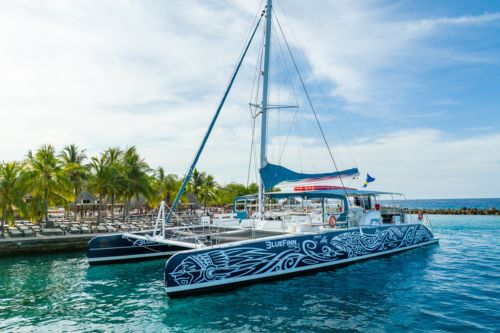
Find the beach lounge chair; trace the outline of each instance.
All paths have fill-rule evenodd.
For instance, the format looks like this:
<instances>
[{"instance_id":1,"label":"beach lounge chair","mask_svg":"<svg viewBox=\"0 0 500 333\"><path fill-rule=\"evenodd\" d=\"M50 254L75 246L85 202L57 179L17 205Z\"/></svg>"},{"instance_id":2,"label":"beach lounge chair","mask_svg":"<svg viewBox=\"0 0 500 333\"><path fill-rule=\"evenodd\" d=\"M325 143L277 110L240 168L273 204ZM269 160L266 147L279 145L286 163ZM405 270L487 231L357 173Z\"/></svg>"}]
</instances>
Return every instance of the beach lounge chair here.
<instances>
[{"instance_id":1,"label":"beach lounge chair","mask_svg":"<svg viewBox=\"0 0 500 333\"><path fill-rule=\"evenodd\" d=\"M108 226L107 228L107 232L114 233L118 230L116 228L112 226Z\"/></svg>"},{"instance_id":2,"label":"beach lounge chair","mask_svg":"<svg viewBox=\"0 0 500 333\"><path fill-rule=\"evenodd\" d=\"M23 233L24 237L35 237L35 232L27 227L24 228L27 228L20 231Z\"/></svg>"},{"instance_id":3,"label":"beach lounge chair","mask_svg":"<svg viewBox=\"0 0 500 333\"><path fill-rule=\"evenodd\" d=\"M106 226L100 225L96 227L94 227L94 231L98 233L106 233L107 231L108 230Z\"/></svg>"},{"instance_id":4,"label":"beach lounge chair","mask_svg":"<svg viewBox=\"0 0 500 333\"><path fill-rule=\"evenodd\" d=\"M64 231L58 228L46 228L42 230L41 234L44 236L57 236L64 235Z\"/></svg>"},{"instance_id":5,"label":"beach lounge chair","mask_svg":"<svg viewBox=\"0 0 500 333\"><path fill-rule=\"evenodd\" d=\"M15 228L11 229L10 228L9 233L10 237L13 238L24 237L24 236L23 232L17 229L13 229Z\"/></svg>"}]
</instances>

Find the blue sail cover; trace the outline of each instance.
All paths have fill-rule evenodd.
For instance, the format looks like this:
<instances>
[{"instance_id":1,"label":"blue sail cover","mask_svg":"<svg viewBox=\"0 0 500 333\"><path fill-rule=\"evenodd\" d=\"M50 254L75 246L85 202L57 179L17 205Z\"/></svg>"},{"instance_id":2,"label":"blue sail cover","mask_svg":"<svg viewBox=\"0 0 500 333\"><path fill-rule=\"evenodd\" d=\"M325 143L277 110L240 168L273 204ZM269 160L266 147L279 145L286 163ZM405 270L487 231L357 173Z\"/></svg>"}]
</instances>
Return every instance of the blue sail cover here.
<instances>
[{"instance_id":1,"label":"blue sail cover","mask_svg":"<svg viewBox=\"0 0 500 333\"><path fill-rule=\"evenodd\" d=\"M260 174L265 186L265 190L269 190L276 185L283 182L288 181L290 182L306 180L312 180L329 179L349 177L354 177L359 175L359 170L355 168L350 169L337 172L326 173L312 174L298 173L281 166L268 163L265 167L259 170Z\"/></svg>"}]
</instances>

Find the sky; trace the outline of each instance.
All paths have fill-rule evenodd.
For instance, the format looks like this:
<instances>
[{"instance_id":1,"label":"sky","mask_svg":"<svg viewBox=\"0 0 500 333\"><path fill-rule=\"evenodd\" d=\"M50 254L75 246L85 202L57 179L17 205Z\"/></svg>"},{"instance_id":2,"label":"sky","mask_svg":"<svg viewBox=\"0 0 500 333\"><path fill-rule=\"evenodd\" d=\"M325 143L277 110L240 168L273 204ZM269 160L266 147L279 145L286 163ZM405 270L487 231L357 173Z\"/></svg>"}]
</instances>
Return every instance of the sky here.
<instances>
[{"instance_id":1,"label":"sky","mask_svg":"<svg viewBox=\"0 0 500 333\"><path fill-rule=\"evenodd\" d=\"M374 189L406 193L409 198L447 198L500 197L500 2L483 0L325 1L275 0L275 11L306 82L331 149L341 168L359 167L362 176L350 186L359 186L367 172L377 180L369 186ZM261 5L261 0L195 1L61 0L41 1L1 0L0 8L0 160L19 160L43 144L52 144L58 149L72 143L86 149L89 155L95 155L112 146L136 146L151 167L163 166L168 172L183 174L188 167L222 96ZM249 104L261 37L259 33L199 163L199 168L213 174L220 183L247 182L252 132ZM270 116L269 160L300 171L320 172L331 171L331 163L302 93L297 102L304 110L294 123L292 110L273 111ZM287 85L281 81L276 48L271 83L271 103L289 102L279 90ZM251 167L250 180L255 180L255 167Z\"/></svg>"}]
</instances>

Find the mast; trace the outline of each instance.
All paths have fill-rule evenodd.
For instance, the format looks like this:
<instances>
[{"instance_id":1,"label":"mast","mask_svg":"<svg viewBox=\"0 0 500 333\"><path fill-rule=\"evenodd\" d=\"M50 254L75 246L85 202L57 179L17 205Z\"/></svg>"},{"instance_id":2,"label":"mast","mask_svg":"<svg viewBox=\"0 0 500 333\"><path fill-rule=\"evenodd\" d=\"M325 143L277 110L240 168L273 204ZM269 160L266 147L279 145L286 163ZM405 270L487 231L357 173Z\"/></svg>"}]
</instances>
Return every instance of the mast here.
<instances>
[{"instance_id":1,"label":"mast","mask_svg":"<svg viewBox=\"0 0 500 333\"><path fill-rule=\"evenodd\" d=\"M267 0L266 13L265 39L264 56L263 81L262 106L261 131L260 154L260 169L264 168L267 163L266 157L267 153L267 117L268 101L269 79L269 66L271 42L272 20L272 0ZM265 187L262 178L260 178L259 189L259 218L263 219L265 200Z\"/></svg>"}]
</instances>

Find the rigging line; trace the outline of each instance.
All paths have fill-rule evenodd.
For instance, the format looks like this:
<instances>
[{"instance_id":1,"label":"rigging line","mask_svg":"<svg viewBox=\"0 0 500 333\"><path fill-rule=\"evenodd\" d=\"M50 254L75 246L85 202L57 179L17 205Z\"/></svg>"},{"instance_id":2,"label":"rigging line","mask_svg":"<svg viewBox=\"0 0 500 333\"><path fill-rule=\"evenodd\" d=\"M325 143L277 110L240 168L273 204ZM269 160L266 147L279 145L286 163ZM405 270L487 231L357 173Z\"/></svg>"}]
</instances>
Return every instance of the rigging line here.
<instances>
[{"instance_id":1,"label":"rigging line","mask_svg":"<svg viewBox=\"0 0 500 333\"><path fill-rule=\"evenodd\" d=\"M319 91L323 100L327 106L329 111L333 118L336 127L341 137L343 142L346 147L351 158L356 168L358 167L358 165L343 133L332 110L334 109L326 97L326 95L320 85L316 77L313 72L311 65L307 59L307 58L297 36L284 11L279 1L276 2L281 11L285 19L296 42L299 47L298 48L302 54L302 57L307 61L305 61L313 79L315 84Z\"/></svg>"},{"instance_id":2,"label":"rigging line","mask_svg":"<svg viewBox=\"0 0 500 333\"><path fill-rule=\"evenodd\" d=\"M262 31L261 41L259 45L258 54L259 56L255 68L254 77L251 90L250 99L250 103L249 105L252 119L256 117L257 113L257 108L251 105L252 100L254 102L254 106L258 104L259 92L260 83L262 67L262 52L264 45L264 36L265 30ZM255 94L255 100L254 97L254 92ZM257 87L257 89L254 88ZM255 112L252 111L255 110Z\"/></svg>"},{"instance_id":3,"label":"rigging line","mask_svg":"<svg viewBox=\"0 0 500 333\"><path fill-rule=\"evenodd\" d=\"M309 104L313 113L318 126L333 163L337 173L340 173L330 148L322 127L320 123L317 115L304 82L301 75L292 53L281 26L275 12L276 21L280 30L294 66L296 70L302 86L306 95ZM339 174L339 179L341 183L347 198L348 194L341 176ZM272 8L270 9L275 11Z\"/></svg>"},{"instance_id":4,"label":"rigging line","mask_svg":"<svg viewBox=\"0 0 500 333\"><path fill-rule=\"evenodd\" d=\"M250 99L251 102L253 98L254 94L254 88L256 87L254 105L257 105L259 97L259 91L262 67L263 52L264 42L264 35L265 31L263 29L262 33L261 40L258 53L259 57L256 63L254 77ZM255 112L253 112L251 103L249 105L251 128L252 126L252 134L250 152L248 168L247 175L247 189L250 181L250 177L252 162L252 158L256 159L254 152L255 150L255 127L257 111L257 107L254 106ZM255 84L257 80L257 84Z\"/></svg>"},{"instance_id":5,"label":"rigging line","mask_svg":"<svg viewBox=\"0 0 500 333\"><path fill-rule=\"evenodd\" d=\"M289 138L294 127L295 127L298 110L299 109L295 110L291 125L288 132L284 143L283 148L279 156L279 158L278 160L281 165L282 158L284 154Z\"/></svg>"},{"instance_id":6,"label":"rigging line","mask_svg":"<svg viewBox=\"0 0 500 333\"><path fill-rule=\"evenodd\" d=\"M316 126L310 127L313 125L307 121L306 124L309 126L306 126L307 128L312 130L312 133L314 133L315 138L319 139L319 141L322 141L322 138L320 133L317 133L316 129L315 131ZM321 147L325 150L325 153L328 153L328 147L324 146ZM346 142L344 138L344 143L347 148L349 148ZM342 134L339 127L337 123L337 127L340 133L341 134ZM308 153L308 156L312 157L312 155L310 155L308 150L305 151ZM353 160L354 164L356 164L353 158L351 153L351 159ZM283 37L285 40L285 44L286 42L286 37L284 36ZM309 65L309 62L307 62L307 59L305 59L307 64ZM277 16L275 19L278 20ZM286 17L285 15L285 19L287 19ZM279 46L281 47L281 43ZM313 74L312 72L311 70L311 74ZM279 24L279 22L276 23ZM301 51L303 51L302 48Z\"/></svg>"},{"instance_id":7,"label":"rigging line","mask_svg":"<svg viewBox=\"0 0 500 333\"><path fill-rule=\"evenodd\" d=\"M283 47L279 37L281 35L275 30L275 35L277 39L278 51L281 51L281 55L280 59L283 63L287 62L284 60L290 58L285 56L285 51L283 51ZM285 67L284 73L288 73L288 78L292 92L298 106L297 92L296 94L295 90L292 80L291 81L291 76L288 70L288 64L284 65L281 63L279 63ZM294 126L291 126L287 134L287 137L280 156L279 161L281 165L282 158L286 149L286 145L288 141L288 137L289 137ZM301 154L302 150L298 148L299 155L307 155L307 159L313 162L313 165L317 166L316 165L309 150L304 150L305 154ZM316 126L310 128L311 124L307 120L306 124L310 126L308 126L319 140L320 141L322 140L320 135L316 132ZM294 120L297 117L299 109L298 108L294 114ZM321 148L325 149L325 153L327 153L327 148L322 145Z\"/></svg>"},{"instance_id":8,"label":"rigging line","mask_svg":"<svg viewBox=\"0 0 500 333\"><path fill-rule=\"evenodd\" d=\"M299 106L298 98L297 100L297 95L294 88L290 73L287 66L286 61L285 53L282 46L281 41L280 41L278 32L276 29L275 25L273 25L274 32L276 37L275 37L277 42L279 54L281 55L280 60L282 61L281 64L283 67L283 71L285 75L285 77L288 81L290 92L294 98L297 106L298 104Z\"/></svg>"},{"instance_id":9,"label":"rigging line","mask_svg":"<svg viewBox=\"0 0 500 333\"><path fill-rule=\"evenodd\" d=\"M261 41L259 53L259 59L258 78L257 93L255 101L256 104L258 104L260 100L260 95L261 91L260 90L260 83L262 79L263 75L264 60L265 44L265 38L266 30L262 28L261 37Z\"/></svg>"},{"instance_id":10,"label":"rigging line","mask_svg":"<svg viewBox=\"0 0 500 333\"><path fill-rule=\"evenodd\" d=\"M292 82L290 73L288 69L285 53L283 50L281 41L280 40L280 35L276 29L276 25L273 25L275 44L279 46L275 50L277 57L277 62L281 70L283 83L287 88L289 96L295 100L296 110L294 111L292 123L285 137L284 143L280 153L279 152L278 159L280 165L282 160L283 154L285 149L298 112L299 110L299 103L295 89Z\"/></svg>"},{"instance_id":11,"label":"rigging line","mask_svg":"<svg viewBox=\"0 0 500 333\"><path fill-rule=\"evenodd\" d=\"M254 165L254 178L256 182L257 183L258 183L260 175L259 172L258 158L257 153L258 155L257 149L254 149L253 155Z\"/></svg>"},{"instance_id":12,"label":"rigging line","mask_svg":"<svg viewBox=\"0 0 500 333\"><path fill-rule=\"evenodd\" d=\"M251 95L250 104L251 110L253 110L252 117L255 118L257 117L260 111L258 111L259 100L260 96L260 84L262 75L263 57L263 53L265 41L265 31L263 28L261 35L261 40L259 48L259 55L258 60L256 64L256 70L255 74L257 78L256 85L255 93L255 97ZM251 105L252 99L254 97L253 101L253 105Z\"/></svg>"},{"instance_id":13,"label":"rigging line","mask_svg":"<svg viewBox=\"0 0 500 333\"><path fill-rule=\"evenodd\" d=\"M278 107L275 113L276 125L274 126L275 138L280 138L281 128L281 109L282 108ZM273 54L277 67L273 68L280 68L276 72L280 75L283 70L282 60L279 53L272 49ZM282 100L281 91L278 84L278 89L275 90L276 100L276 105L280 106ZM270 37L273 38L273 44L277 44L277 40L278 36L274 26L272 26L273 32ZM271 156L274 157L276 156L276 150L278 150L278 141L276 140L273 146L273 151ZM282 76L283 82L286 83ZM281 85L281 79L280 82Z\"/></svg>"},{"instance_id":14,"label":"rigging line","mask_svg":"<svg viewBox=\"0 0 500 333\"><path fill-rule=\"evenodd\" d=\"M299 106L299 103L295 89L295 88L291 79L291 76L285 61L286 57L284 56L285 52L283 50L282 44L278 38L279 34L275 30L275 35L277 39L278 50L281 54L283 60L283 64L285 75L288 81L289 85L290 92L294 99L297 106ZM281 165L282 158L284 153L290 136L294 126L296 122L297 115L300 110L300 107L297 107L295 111L293 116L292 123L287 134L283 147L278 160Z\"/></svg>"},{"instance_id":15,"label":"rigging line","mask_svg":"<svg viewBox=\"0 0 500 333\"><path fill-rule=\"evenodd\" d=\"M296 147L296 152L297 156L304 156L304 154L303 147L299 145L295 145ZM303 137L304 135L303 127L298 123L297 126L298 137ZM304 170L303 159L301 158L298 159L300 166L300 172L304 172ZM307 154L307 149L306 152Z\"/></svg>"},{"instance_id":16,"label":"rigging line","mask_svg":"<svg viewBox=\"0 0 500 333\"><path fill-rule=\"evenodd\" d=\"M252 134L251 145L249 162L248 167L247 178L247 182L246 184L247 188L249 187L249 183L251 170L252 159L254 147L255 128L255 119L252 119Z\"/></svg>"},{"instance_id":17,"label":"rigging line","mask_svg":"<svg viewBox=\"0 0 500 333\"><path fill-rule=\"evenodd\" d=\"M257 31L261 21L265 14L268 8L261 9L264 0L261 0L261 2L258 9L248 33L239 56L238 59L242 59L248 50L250 45L250 43L253 39ZM238 70L242 62L236 62L233 71L233 75ZM231 87L234 82L230 82ZM187 173L184 178L188 176ZM196 159L196 153L195 156Z\"/></svg>"},{"instance_id":18,"label":"rigging line","mask_svg":"<svg viewBox=\"0 0 500 333\"><path fill-rule=\"evenodd\" d=\"M251 103L253 100L255 85L256 80L257 82L257 75L258 67L257 69L258 62L256 65L256 69L254 75L254 77L252 81L252 85L250 93L250 97L249 99L250 101L249 106L251 120L253 117L252 107Z\"/></svg>"},{"instance_id":19,"label":"rigging line","mask_svg":"<svg viewBox=\"0 0 500 333\"><path fill-rule=\"evenodd\" d=\"M258 20L250 38L240 58L233 74L226 88L223 96L220 102L200 145L192 162L189 167L180 189L179 190L173 203L170 211L168 215L165 220L165 224L168 224L171 218L172 214L176 207L188 183L191 178L197 163L202 153L212 131L218 118L235 80L249 48L262 19L266 11L263 11L261 15L259 20Z\"/></svg>"},{"instance_id":20,"label":"rigging line","mask_svg":"<svg viewBox=\"0 0 500 333\"><path fill-rule=\"evenodd\" d=\"M248 33L245 39L245 42L239 56L241 58L242 55L245 51L245 47L248 43L249 39L253 38L252 36L255 34L254 31L255 24L261 20L263 12L264 14L266 10L266 9L261 10L262 5L264 1L265 0L261 0L261 1L254 17L250 26L249 25ZM234 69L238 66L236 62Z\"/></svg>"}]
</instances>

